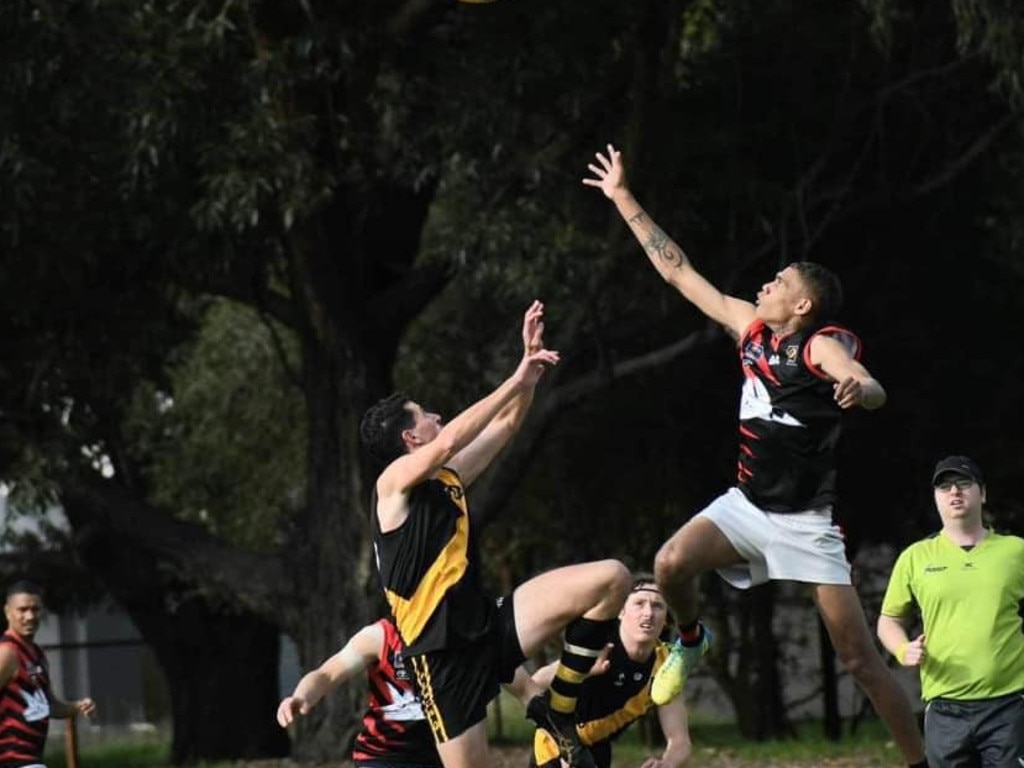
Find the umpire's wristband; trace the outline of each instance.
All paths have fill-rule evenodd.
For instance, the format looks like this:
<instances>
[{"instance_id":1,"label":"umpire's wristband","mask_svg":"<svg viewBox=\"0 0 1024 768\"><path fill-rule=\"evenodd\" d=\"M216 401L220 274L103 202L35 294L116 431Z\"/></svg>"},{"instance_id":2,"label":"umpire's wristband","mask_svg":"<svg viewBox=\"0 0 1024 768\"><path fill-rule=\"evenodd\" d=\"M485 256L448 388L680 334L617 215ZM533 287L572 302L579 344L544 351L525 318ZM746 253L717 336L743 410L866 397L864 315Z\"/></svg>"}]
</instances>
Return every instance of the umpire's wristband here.
<instances>
[{"instance_id":1,"label":"umpire's wristband","mask_svg":"<svg viewBox=\"0 0 1024 768\"><path fill-rule=\"evenodd\" d=\"M902 666L906 664L905 659L906 653L910 643L909 641L904 641L898 646L894 655Z\"/></svg>"}]
</instances>

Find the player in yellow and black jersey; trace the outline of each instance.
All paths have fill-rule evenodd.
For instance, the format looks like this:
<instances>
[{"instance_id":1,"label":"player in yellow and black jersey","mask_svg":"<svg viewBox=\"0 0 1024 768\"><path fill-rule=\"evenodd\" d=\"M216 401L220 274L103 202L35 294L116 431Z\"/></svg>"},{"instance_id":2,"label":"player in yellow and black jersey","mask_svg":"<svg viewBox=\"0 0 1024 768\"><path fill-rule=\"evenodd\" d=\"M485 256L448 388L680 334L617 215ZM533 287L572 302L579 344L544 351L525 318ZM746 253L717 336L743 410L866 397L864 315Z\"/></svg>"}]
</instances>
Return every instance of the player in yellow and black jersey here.
<instances>
[{"instance_id":1,"label":"player in yellow and black jersey","mask_svg":"<svg viewBox=\"0 0 1024 768\"><path fill-rule=\"evenodd\" d=\"M651 694L651 681L671 650L662 639L668 617L666 604L651 574L641 574L636 577L633 588L620 615L619 630L613 642L582 685L576 708L577 730L581 742L589 747L598 768L609 768L612 761L612 743L633 723L655 707ZM644 768L680 768L689 760L691 749L686 706L681 695L656 708L666 746L660 755L653 755L643 761ZM559 768L559 754L556 743L545 729L537 728L530 765L534 768ZM534 673L533 680L546 686L554 671L552 664Z\"/></svg>"},{"instance_id":2,"label":"player in yellow and black jersey","mask_svg":"<svg viewBox=\"0 0 1024 768\"><path fill-rule=\"evenodd\" d=\"M547 693L533 682L526 714L552 731L564 760L578 768L594 768L592 757L579 741L573 716L580 684L615 631L615 619L630 588L630 572L615 559L569 566L537 576L496 601L481 588L477 548L465 491L514 436L532 401L535 386L548 366L557 365L559 353L543 348L543 304L535 301L524 314L523 329L524 354L514 373L495 390L447 422L399 393L381 401L366 412L360 429L364 445L381 468L373 493L375 556L382 585L414 672L417 691L446 768L469 768L489 763L485 723L486 707L503 682L509 682L523 660L564 629L564 648Z\"/></svg>"}]
</instances>

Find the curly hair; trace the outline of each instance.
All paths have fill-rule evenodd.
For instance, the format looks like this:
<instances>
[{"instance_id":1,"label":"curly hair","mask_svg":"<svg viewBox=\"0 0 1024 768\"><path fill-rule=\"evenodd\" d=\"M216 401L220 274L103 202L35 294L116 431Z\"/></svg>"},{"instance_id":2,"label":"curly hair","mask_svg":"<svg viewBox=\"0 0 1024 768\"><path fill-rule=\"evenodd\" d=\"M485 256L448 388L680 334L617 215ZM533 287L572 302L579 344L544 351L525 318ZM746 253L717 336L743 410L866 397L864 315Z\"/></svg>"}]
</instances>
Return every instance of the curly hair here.
<instances>
[{"instance_id":1,"label":"curly hair","mask_svg":"<svg viewBox=\"0 0 1024 768\"><path fill-rule=\"evenodd\" d=\"M410 400L403 393L397 392L382 399L368 409L362 419L360 427L361 441L371 460L382 468L407 452L402 438L402 432L414 425L413 415L405 406Z\"/></svg>"},{"instance_id":2,"label":"curly hair","mask_svg":"<svg viewBox=\"0 0 1024 768\"><path fill-rule=\"evenodd\" d=\"M843 301L843 292L840 280L834 272L820 264L808 261L800 261L790 265L797 271L811 294L812 304L812 311L814 319L821 322L826 322L834 320L840 311Z\"/></svg>"}]
</instances>

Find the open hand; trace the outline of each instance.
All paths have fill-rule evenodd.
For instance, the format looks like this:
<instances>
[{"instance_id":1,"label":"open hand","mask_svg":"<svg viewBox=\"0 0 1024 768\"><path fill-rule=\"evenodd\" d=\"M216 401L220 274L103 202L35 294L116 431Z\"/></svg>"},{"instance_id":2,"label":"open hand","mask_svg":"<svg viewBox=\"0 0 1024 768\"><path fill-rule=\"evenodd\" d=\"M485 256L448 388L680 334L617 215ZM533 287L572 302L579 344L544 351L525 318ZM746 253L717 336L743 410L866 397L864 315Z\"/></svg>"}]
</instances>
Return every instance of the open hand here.
<instances>
[{"instance_id":1,"label":"open hand","mask_svg":"<svg viewBox=\"0 0 1024 768\"><path fill-rule=\"evenodd\" d=\"M591 163L587 165L594 178L584 178L582 181L584 185L592 186L601 190L609 200L613 198L618 191L626 189L626 181L624 169L621 159L621 153L608 143L607 148L607 154L595 153L597 164Z\"/></svg>"}]
</instances>

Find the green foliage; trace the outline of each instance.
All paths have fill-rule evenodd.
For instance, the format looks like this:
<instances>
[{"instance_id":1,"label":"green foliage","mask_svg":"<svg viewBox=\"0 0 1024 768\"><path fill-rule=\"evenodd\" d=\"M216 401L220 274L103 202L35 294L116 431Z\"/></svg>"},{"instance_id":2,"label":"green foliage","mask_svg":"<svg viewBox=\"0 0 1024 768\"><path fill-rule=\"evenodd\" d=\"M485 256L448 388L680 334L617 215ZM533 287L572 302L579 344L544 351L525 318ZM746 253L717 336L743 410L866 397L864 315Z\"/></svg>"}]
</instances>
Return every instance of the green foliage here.
<instances>
[{"instance_id":1,"label":"green foliage","mask_svg":"<svg viewBox=\"0 0 1024 768\"><path fill-rule=\"evenodd\" d=\"M237 304L222 300L210 302L197 340L176 353L176 360L167 372L168 389L163 390L150 383L142 385L136 395L128 427L133 448L150 481L153 502L187 519L204 523L211 531L240 546L267 550L277 543L284 525L305 502L305 411L301 392L297 384L298 355L293 335L271 320Z\"/></svg>"}]
</instances>

